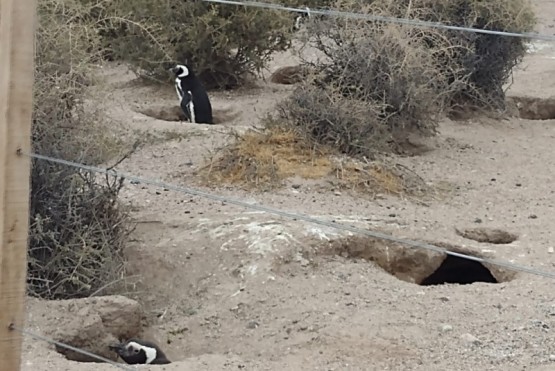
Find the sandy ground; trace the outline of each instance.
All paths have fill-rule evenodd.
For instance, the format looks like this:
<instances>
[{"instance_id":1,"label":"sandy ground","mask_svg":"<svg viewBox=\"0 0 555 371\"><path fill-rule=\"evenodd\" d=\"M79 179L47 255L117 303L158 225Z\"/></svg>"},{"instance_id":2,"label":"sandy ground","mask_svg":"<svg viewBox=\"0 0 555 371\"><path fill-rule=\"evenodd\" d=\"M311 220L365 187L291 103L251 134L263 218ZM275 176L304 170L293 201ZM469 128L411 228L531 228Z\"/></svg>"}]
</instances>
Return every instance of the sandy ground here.
<instances>
[{"instance_id":1,"label":"sandy ground","mask_svg":"<svg viewBox=\"0 0 555 371\"><path fill-rule=\"evenodd\" d=\"M146 336L160 343L174 364L142 369L181 370L523 370L555 370L555 303L552 280L522 273L510 282L491 284L421 286L400 280L367 261L331 256L319 256L317 246L326 246L329 241L346 233L140 184L126 186L122 197L136 207L133 216L139 224L128 252L131 274L142 275L139 298L152 321ZM473 120L464 122L442 121L439 136L430 142L434 149L418 157L398 159L428 182L443 182L454 186L448 198L418 204L412 200L383 196L374 201L355 194L317 191L304 182L269 193L251 193L226 186L207 190L218 194L418 240L444 242L491 254L495 258L555 272L552 175L555 165L552 151L555 140L555 120ZM243 113L222 125L209 126L156 120L136 112L137 108L155 104L172 104L176 96L172 86L162 89L137 85L123 67L108 66L105 75L111 86L101 102L115 123L133 130L180 133L180 139L158 142L139 150L117 168L123 171L184 186L196 183L191 175L228 137L229 129L243 130L256 125L292 87L259 82L257 87L234 92L213 94L213 107ZM515 76L509 95L547 97L555 95L555 43L537 43ZM70 362L43 343L26 337L24 344L23 370L113 370L113 366ZM505 229L518 235L518 241L505 245L479 244L456 235L455 228L479 226ZM44 324L44 302L29 301L28 329L41 333L64 322ZM542 24L539 32L554 34L555 2L536 0ZM293 64L289 55L277 56L272 67Z\"/></svg>"}]
</instances>

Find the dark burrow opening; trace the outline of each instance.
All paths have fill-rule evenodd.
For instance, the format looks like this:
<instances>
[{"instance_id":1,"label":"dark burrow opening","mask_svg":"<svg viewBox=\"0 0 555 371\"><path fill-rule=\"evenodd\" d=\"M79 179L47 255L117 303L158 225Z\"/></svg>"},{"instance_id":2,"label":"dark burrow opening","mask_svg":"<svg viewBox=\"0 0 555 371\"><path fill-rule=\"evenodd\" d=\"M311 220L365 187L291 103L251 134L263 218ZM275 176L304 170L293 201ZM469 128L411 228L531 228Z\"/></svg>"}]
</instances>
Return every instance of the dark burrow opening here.
<instances>
[{"instance_id":1,"label":"dark burrow opening","mask_svg":"<svg viewBox=\"0 0 555 371\"><path fill-rule=\"evenodd\" d=\"M315 250L324 255L335 255L351 259L363 259L378 266L390 274L401 280L423 286L450 284L457 284L466 285L480 282L496 284L510 281L516 277L516 273L504 268L453 255L420 248L414 248L401 244L368 237L357 237L351 236L326 243L325 247L320 246ZM463 254L479 258L494 258L469 249L441 242L427 242L433 245L455 253Z\"/></svg>"},{"instance_id":2,"label":"dark burrow opening","mask_svg":"<svg viewBox=\"0 0 555 371\"><path fill-rule=\"evenodd\" d=\"M424 286L448 284L470 284L478 282L493 283L499 283L488 268L479 262L458 257L457 256L447 255L446 257L439 267L431 274L420 282L420 285Z\"/></svg>"}]
</instances>

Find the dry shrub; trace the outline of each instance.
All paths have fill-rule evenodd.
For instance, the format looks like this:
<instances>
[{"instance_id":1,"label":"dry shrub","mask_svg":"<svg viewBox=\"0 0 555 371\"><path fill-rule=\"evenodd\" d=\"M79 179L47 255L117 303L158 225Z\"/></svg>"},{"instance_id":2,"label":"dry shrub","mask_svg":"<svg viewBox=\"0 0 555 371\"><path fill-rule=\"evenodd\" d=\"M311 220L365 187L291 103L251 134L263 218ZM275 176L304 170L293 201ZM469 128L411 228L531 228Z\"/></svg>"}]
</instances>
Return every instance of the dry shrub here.
<instances>
[{"instance_id":1,"label":"dry shrub","mask_svg":"<svg viewBox=\"0 0 555 371\"><path fill-rule=\"evenodd\" d=\"M169 76L167 69L175 63L186 63L190 65L208 88L232 88L244 83L249 74L260 72L270 59L273 52L286 50L290 45L294 17L287 12L233 5L215 4L198 1L169 0L165 1L139 0L132 1L126 0L101 1L97 0L79 0L93 7L84 19L91 19L95 20L108 58L125 61L140 75L155 79L167 80ZM298 6L299 0L289 0L289 4Z\"/></svg>"},{"instance_id":2,"label":"dry shrub","mask_svg":"<svg viewBox=\"0 0 555 371\"><path fill-rule=\"evenodd\" d=\"M316 61L305 61L305 65L315 73L300 84L292 96L278 106L280 114L286 123L300 129L309 138L319 143L330 145L348 155L373 157L377 152L388 151L403 152L402 145L411 134L434 135L437 124L437 119L444 105L446 95L437 94L437 89L447 90L447 79L440 73L432 54L421 44L412 41L409 36L412 32L411 28L393 25L366 25L362 21L340 26L346 20L329 20L311 25L313 44L324 56Z\"/></svg>"},{"instance_id":3,"label":"dry shrub","mask_svg":"<svg viewBox=\"0 0 555 371\"><path fill-rule=\"evenodd\" d=\"M440 116L459 107L504 108L504 86L513 68L524 55L525 47L523 39L430 28L425 28L356 19L329 18L309 22L309 43L322 55L315 60L305 60L302 67L313 71L288 99L280 105L280 115L287 124L299 129L311 140L332 146L349 155L371 157L382 150L407 154L406 140L414 135L425 136L434 135ZM383 0L366 1L358 0L341 0L334 3L335 8L374 15L389 16L443 22L447 24L505 31L522 32L530 31L535 22L527 0L499 0L489 1L467 0L446 1L440 0L417 0L405 1Z\"/></svg>"},{"instance_id":4,"label":"dry shrub","mask_svg":"<svg viewBox=\"0 0 555 371\"><path fill-rule=\"evenodd\" d=\"M312 145L297 132L270 121L269 127L262 132L251 130L242 135L237 135L234 141L226 146L212 159L211 163L200 170L200 174L207 184L233 184L260 190L270 190L284 185L284 181L293 177L312 180L323 180L334 189L349 189L362 191L367 194L375 195L380 193L400 195L406 194L421 195L429 188L422 180L403 167L384 160L376 161L360 161L347 157L337 156L332 148L319 145Z\"/></svg>"},{"instance_id":5,"label":"dry shrub","mask_svg":"<svg viewBox=\"0 0 555 371\"><path fill-rule=\"evenodd\" d=\"M441 38L425 36L425 41L430 51L434 53L442 73L452 82L464 80L466 84L459 84L449 103L451 107L468 108L505 109L505 93L503 88L511 76L514 67L520 63L526 52L526 39L486 34L444 30L414 30L414 34L423 33L427 35L441 35ZM369 11L399 17L404 17L445 24L497 31L524 33L533 31L536 20L530 0L455 0L451 1L433 0L404 1L384 0L374 0ZM447 46L454 48L455 52L447 53L440 51ZM363 1L356 0L359 4Z\"/></svg>"},{"instance_id":6,"label":"dry shrub","mask_svg":"<svg viewBox=\"0 0 555 371\"><path fill-rule=\"evenodd\" d=\"M31 220L28 274L28 286L30 295L52 299L84 297L104 288L121 277L123 262L122 250L128 229L125 223L128 214L118 205L117 197L122 185L122 179L99 179L92 174L72 168L39 160L33 160L31 179ZM77 27L73 21L86 11L78 2L59 0L43 0L38 3L39 25L36 45L33 126L33 151L45 155L92 164L103 162L117 154L121 143L108 132L108 124L99 112L85 111L83 106L91 61L97 57L89 53L100 45L100 40L95 37L94 24L80 23Z\"/></svg>"}]
</instances>

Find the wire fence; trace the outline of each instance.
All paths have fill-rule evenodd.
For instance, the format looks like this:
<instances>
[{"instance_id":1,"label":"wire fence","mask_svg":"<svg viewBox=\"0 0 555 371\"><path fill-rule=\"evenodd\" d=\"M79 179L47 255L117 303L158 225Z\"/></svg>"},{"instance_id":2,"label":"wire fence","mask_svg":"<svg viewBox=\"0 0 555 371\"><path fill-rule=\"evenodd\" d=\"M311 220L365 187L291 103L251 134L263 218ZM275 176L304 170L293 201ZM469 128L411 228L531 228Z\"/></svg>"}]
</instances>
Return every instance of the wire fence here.
<instances>
[{"instance_id":1,"label":"wire fence","mask_svg":"<svg viewBox=\"0 0 555 371\"><path fill-rule=\"evenodd\" d=\"M551 41L555 42L555 35L550 35L535 33L522 33L492 30L450 25L438 22L432 22L415 19L391 17L368 14L325 9L300 8L285 6L280 4L250 1L216 0L201 0L210 3L251 7L292 12L327 16L330 17L340 17L363 20L387 23L407 25L423 28L434 28L466 32L486 34L492 35Z\"/></svg>"},{"instance_id":2,"label":"wire fence","mask_svg":"<svg viewBox=\"0 0 555 371\"><path fill-rule=\"evenodd\" d=\"M18 152L21 155L25 155L37 160L46 161L75 168L80 170L123 178L129 181L141 183L190 195L196 196L271 214L296 221L302 221L339 230L346 231L374 238L385 240L414 248L427 250L511 270L549 278L555 278L555 273L499 260L479 257L452 251L430 244L412 240L399 238L383 233L360 228L331 221L322 220L311 216L282 210L223 196L188 187L180 186L148 178L140 177L110 169L91 166L39 154ZM535 33L518 33L449 25L437 22L430 22L414 19L389 17L325 9L316 9L289 7L284 5L261 2L249 1L215 0L201 0L210 3L260 8L333 17L340 17L429 28L434 28L475 33L549 41L555 41L555 36ZM137 368L117 362L93 353L47 337L28 330L16 327L12 323L10 330L19 332L23 335L69 350L82 354L102 362L110 364L122 370L136 370Z\"/></svg>"},{"instance_id":3,"label":"wire fence","mask_svg":"<svg viewBox=\"0 0 555 371\"><path fill-rule=\"evenodd\" d=\"M555 272L544 271L503 261L469 255L452 251L430 244L412 240L399 238L383 233L340 223L319 219L308 215L281 210L265 206L207 192L197 189L189 187L185 187L152 179L140 177L110 169L87 165L33 153L26 153L20 152L21 155L26 155L34 159L41 160L72 167L90 172L118 177L135 182L146 184L164 189L171 190L190 195L197 196L221 202L276 215L296 221L301 220L306 222L339 230L347 231L366 236L384 240L416 248L427 250L473 261L492 265L515 271L523 272L550 278L555 278Z\"/></svg>"}]
</instances>

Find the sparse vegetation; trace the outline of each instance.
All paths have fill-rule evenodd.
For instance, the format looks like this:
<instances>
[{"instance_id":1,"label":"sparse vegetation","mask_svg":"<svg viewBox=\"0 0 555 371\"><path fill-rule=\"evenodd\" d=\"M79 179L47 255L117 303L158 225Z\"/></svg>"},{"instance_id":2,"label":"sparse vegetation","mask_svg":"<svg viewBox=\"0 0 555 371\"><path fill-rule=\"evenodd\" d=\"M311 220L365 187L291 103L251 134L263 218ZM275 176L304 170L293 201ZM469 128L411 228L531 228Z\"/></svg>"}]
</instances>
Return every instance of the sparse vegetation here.
<instances>
[{"instance_id":1,"label":"sparse vegetation","mask_svg":"<svg viewBox=\"0 0 555 371\"><path fill-rule=\"evenodd\" d=\"M290 164L290 156L282 152L286 141L280 140L276 143L275 123L291 138L295 137L290 151L299 155L294 159L314 166L315 148L326 148L326 155L349 156L366 161L376 160L382 152L414 155L413 136L434 136L441 117L457 110L475 108L494 110L504 108L505 99L503 87L525 52L524 39L431 28L421 28L372 21L329 17L308 22L307 42L319 52L319 57L304 60L301 66L292 69L302 80L289 98L279 104L277 117L266 122L268 129L261 134L248 133L233 144L210 167L210 177L221 177L232 182L246 182L252 184L280 183L287 175L283 162ZM447 2L439 0L401 1L385 0L340 0L329 2L332 8L376 15L442 22L446 24L513 32L530 32L536 21L527 0L489 1L460 0ZM399 193L403 188L389 184L386 189ZM384 185L365 181L361 182L382 189ZM382 172L373 172L371 178L377 180Z\"/></svg>"},{"instance_id":2,"label":"sparse vegetation","mask_svg":"<svg viewBox=\"0 0 555 371\"><path fill-rule=\"evenodd\" d=\"M334 188L355 188L377 193L399 194L420 192L428 188L416 175L378 155L383 152L407 153L405 145L411 135L434 136L440 116L457 109L472 107L500 109L504 107L504 85L525 51L524 39L423 28L339 18L326 18L309 23L310 43L323 55L319 60L306 60L300 70L309 72L288 100L278 104L278 116L267 120L265 129L246 133L220 152L200 173L207 182L222 181L270 189L292 176L327 179ZM289 48L295 15L286 12L194 1L42 0L39 4L40 23L37 54L33 144L35 152L92 164L103 163L121 153L122 143L111 130L101 130L107 123L105 117L85 105L90 65L106 59L122 60L143 77L168 81L167 68L175 62L189 63L209 88L233 88L243 84L266 66L273 53ZM32 178L32 223L29 268L29 287L32 295L50 298L87 296L120 277L123 265L122 249L127 233L126 214L117 201L121 179L103 179L74 169L34 160ZM288 0L279 3L295 6L325 7L390 16L405 17L494 30L525 32L532 30L535 20L526 0L467 0L369 1L355 0L315 1Z\"/></svg>"},{"instance_id":3,"label":"sparse vegetation","mask_svg":"<svg viewBox=\"0 0 555 371\"><path fill-rule=\"evenodd\" d=\"M349 155L370 157L381 151L404 153L404 143L411 134L434 135L440 116L456 109L474 107L492 109L504 108L505 99L503 88L514 67L526 53L523 39L438 29L422 28L362 20L332 18L309 24L309 43L323 55L317 60L305 60L302 69L312 71L289 99L281 104L280 114L284 123L298 129L308 138L318 143L328 144ZM437 0L407 1L376 0L371 2L355 0L335 1L336 8L377 15L410 18L485 29L518 32L529 32L534 24L534 16L526 0L473 1L463 0L448 2Z\"/></svg>"},{"instance_id":4,"label":"sparse vegetation","mask_svg":"<svg viewBox=\"0 0 555 371\"><path fill-rule=\"evenodd\" d=\"M262 132L251 130L242 135L237 135L235 141L221 149L204 168L200 169L199 174L207 184L221 184L222 182L265 191L282 186L286 180L296 176L301 179L326 180L327 188L340 189L354 189L371 196L381 193L385 194L421 196L430 191L430 187L420 178L405 168L384 159L369 161L360 161L349 157L337 155L335 150L328 146L313 144L298 135L296 131L284 128L274 124Z\"/></svg>"},{"instance_id":5,"label":"sparse vegetation","mask_svg":"<svg viewBox=\"0 0 555 371\"><path fill-rule=\"evenodd\" d=\"M119 205L117 197L122 185L122 179L102 178L87 172L43 161L34 160L32 164L31 219L28 280L28 287L30 295L52 299L84 297L104 288L113 289L110 284L120 279L123 267L122 250L128 231L126 212ZM97 57L90 52L100 45L100 40L94 36L94 24L73 23L86 9L77 2L58 0L41 0L39 4L39 26L37 40L33 122L33 152L60 158L92 164L102 163L118 154L122 144L116 137L116 133L102 129L107 123L103 115L84 109L85 89L89 82L91 61Z\"/></svg>"},{"instance_id":6,"label":"sparse vegetation","mask_svg":"<svg viewBox=\"0 0 555 371\"><path fill-rule=\"evenodd\" d=\"M105 52L106 57L127 62L140 75L155 79L168 80L167 69L176 62L189 64L208 88L232 88L243 84L250 74L260 72L270 59L273 52L286 50L290 45L294 17L287 12L231 5L213 4L200 1L188 1L172 0L163 2L147 0L134 1L118 0L108 2L93 0L80 0L85 3L93 5L88 17L94 19L102 27L98 30ZM300 1L290 0L289 5L299 5Z\"/></svg>"}]
</instances>

